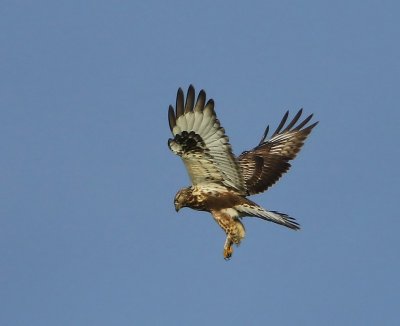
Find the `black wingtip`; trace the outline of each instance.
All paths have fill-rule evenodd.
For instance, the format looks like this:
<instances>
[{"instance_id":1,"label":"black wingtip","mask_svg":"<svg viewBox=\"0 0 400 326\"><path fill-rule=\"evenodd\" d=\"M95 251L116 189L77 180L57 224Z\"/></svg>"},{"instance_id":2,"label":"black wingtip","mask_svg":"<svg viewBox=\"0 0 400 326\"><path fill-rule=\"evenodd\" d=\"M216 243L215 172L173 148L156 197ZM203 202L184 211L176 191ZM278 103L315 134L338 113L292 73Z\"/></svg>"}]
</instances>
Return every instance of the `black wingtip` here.
<instances>
[{"instance_id":1,"label":"black wingtip","mask_svg":"<svg viewBox=\"0 0 400 326\"><path fill-rule=\"evenodd\" d=\"M199 92L195 106L194 111L203 111L205 106L206 96L206 94L204 90L203 89Z\"/></svg>"},{"instance_id":2,"label":"black wingtip","mask_svg":"<svg viewBox=\"0 0 400 326\"><path fill-rule=\"evenodd\" d=\"M184 94L183 90L180 86L177 91L177 99L179 97L183 97L184 95Z\"/></svg>"},{"instance_id":3,"label":"black wingtip","mask_svg":"<svg viewBox=\"0 0 400 326\"><path fill-rule=\"evenodd\" d=\"M195 99L195 90L192 84L191 83L188 89L186 99L184 112L186 113L192 111L193 111Z\"/></svg>"},{"instance_id":4,"label":"black wingtip","mask_svg":"<svg viewBox=\"0 0 400 326\"><path fill-rule=\"evenodd\" d=\"M260 146L262 143L264 143L265 140L268 134L269 130L269 126L268 124L261 139L259 143Z\"/></svg>"},{"instance_id":5,"label":"black wingtip","mask_svg":"<svg viewBox=\"0 0 400 326\"><path fill-rule=\"evenodd\" d=\"M184 114L184 94L182 88L179 88L177 92L176 105L176 118L178 118L182 115Z\"/></svg>"},{"instance_id":6,"label":"black wingtip","mask_svg":"<svg viewBox=\"0 0 400 326\"><path fill-rule=\"evenodd\" d=\"M317 121L308 127L311 129L312 129L317 125L318 125L320 121Z\"/></svg>"},{"instance_id":7,"label":"black wingtip","mask_svg":"<svg viewBox=\"0 0 400 326\"><path fill-rule=\"evenodd\" d=\"M295 128L292 130L300 130L312 119L313 115L314 114L311 114L305 119Z\"/></svg>"},{"instance_id":8,"label":"black wingtip","mask_svg":"<svg viewBox=\"0 0 400 326\"><path fill-rule=\"evenodd\" d=\"M285 124L287 120L289 115L289 111L286 111L286 112L283 117L279 125L271 137L273 137L279 133Z\"/></svg>"},{"instance_id":9,"label":"black wingtip","mask_svg":"<svg viewBox=\"0 0 400 326\"><path fill-rule=\"evenodd\" d=\"M209 99L207 102L206 106L205 104L205 109L208 108L213 112L214 112L214 108L215 104L213 99Z\"/></svg>"},{"instance_id":10,"label":"black wingtip","mask_svg":"<svg viewBox=\"0 0 400 326\"><path fill-rule=\"evenodd\" d=\"M176 119L174 110L172 106L170 105L169 107L168 114L169 126L172 133L173 129L176 125Z\"/></svg>"},{"instance_id":11,"label":"black wingtip","mask_svg":"<svg viewBox=\"0 0 400 326\"><path fill-rule=\"evenodd\" d=\"M284 132L286 132L290 130L297 122L301 116L303 111L302 107L297 113L290 123L287 126L283 131Z\"/></svg>"}]
</instances>

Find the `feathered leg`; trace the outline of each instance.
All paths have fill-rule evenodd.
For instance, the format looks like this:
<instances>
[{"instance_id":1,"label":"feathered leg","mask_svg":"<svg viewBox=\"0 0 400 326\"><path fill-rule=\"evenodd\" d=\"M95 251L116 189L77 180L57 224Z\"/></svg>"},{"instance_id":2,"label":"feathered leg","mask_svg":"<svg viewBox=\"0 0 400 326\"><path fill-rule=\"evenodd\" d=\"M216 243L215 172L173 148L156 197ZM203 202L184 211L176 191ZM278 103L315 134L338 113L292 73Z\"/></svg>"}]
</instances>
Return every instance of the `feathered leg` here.
<instances>
[{"instance_id":1,"label":"feathered leg","mask_svg":"<svg viewBox=\"0 0 400 326\"><path fill-rule=\"evenodd\" d=\"M245 229L238 216L238 212L234 209L224 209L217 211L212 211L212 215L216 221L225 232L227 236L224 246L224 259L229 260L232 255L233 251L233 244L239 245L241 241L245 236Z\"/></svg>"}]
</instances>

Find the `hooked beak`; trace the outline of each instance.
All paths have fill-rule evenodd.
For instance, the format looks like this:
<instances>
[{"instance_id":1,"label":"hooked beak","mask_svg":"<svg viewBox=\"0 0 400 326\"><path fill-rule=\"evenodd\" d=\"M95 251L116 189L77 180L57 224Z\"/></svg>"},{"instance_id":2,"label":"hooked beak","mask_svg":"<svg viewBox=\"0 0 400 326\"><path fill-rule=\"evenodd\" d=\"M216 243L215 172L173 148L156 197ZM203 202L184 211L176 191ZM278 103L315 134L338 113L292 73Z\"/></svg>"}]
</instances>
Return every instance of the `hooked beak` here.
<instances>
[{"instance_id":1,"label":"hooked beak","mask_svg":"<svg viewBox=\"0 0 400 326\"><path fill-rule=\"evenodd\" d=\"M181 204L180 204L177 202L175 202L175 209L177 213L181 208L182 207Z\"/></svg>"}]
</instances>

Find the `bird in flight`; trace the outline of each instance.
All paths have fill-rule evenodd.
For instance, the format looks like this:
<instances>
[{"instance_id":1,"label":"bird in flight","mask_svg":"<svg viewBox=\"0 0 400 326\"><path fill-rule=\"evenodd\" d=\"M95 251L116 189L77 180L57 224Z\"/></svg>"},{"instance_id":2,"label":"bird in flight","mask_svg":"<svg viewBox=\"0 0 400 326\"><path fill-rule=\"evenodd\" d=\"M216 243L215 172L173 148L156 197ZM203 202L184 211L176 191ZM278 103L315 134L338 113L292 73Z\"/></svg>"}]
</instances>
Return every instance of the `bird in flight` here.
<instances>
[{"instance_id":1,"label":"bird in flight","mask_svg":"<svg viewBox=\"0 0 400 326\"><path fill-rule=\"evenodd\" d=\"M246 197L263 192L277 182L280 178L291 166L289 161L295 158L302 147L307 137L318 122L306 126L312 118L312 114L305 118L302 122L298 122L302 115L302 109L298 111L292 120L287 124L289 112L286 112L274 133L268 139L269 125L266 129L258 145L251 150L245 151L237 157L233 154L229 140L214 111L214 101L210 98L206 103L206 94L204 90L200 91L196 101L194 87L190 84L185 101L182 89L178 89L175 109L170 104L168 113L169 125L173 138L168 140L168 146L173 153L181 157L191 180L192 185L177 192L174 201L175 208L177 212L185 206L196 210L210 212L215 220L226 233L223 255L226 260L231 258L233 251L233 245L239 245L245 234L245 228L240 219L247 216L260 218L296 230L300 228L299 224L294 219L283 213L267 210Z\"/></svg>"}]
</instances>

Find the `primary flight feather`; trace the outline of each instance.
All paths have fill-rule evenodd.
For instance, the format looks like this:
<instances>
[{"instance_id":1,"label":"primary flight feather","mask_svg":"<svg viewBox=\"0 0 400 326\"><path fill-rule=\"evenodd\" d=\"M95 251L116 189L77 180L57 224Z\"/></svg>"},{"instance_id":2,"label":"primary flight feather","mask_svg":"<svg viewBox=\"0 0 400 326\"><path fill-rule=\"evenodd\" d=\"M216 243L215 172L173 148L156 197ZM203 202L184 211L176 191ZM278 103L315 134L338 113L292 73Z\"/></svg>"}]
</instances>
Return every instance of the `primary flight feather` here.
<instances>
[{"instance_id":1,"label":"primary flight feather","mask_svg":"<svg viewBox=\"0 0 400 326\"><path fill-rule=\"evenodd\" d=\"M268 140L269 125L266 129L258 145L254 148L241 154L237 158L233 153L229 140L214 111L214 101L211 99L206 102L206 94L204 90L200 91L196 101L194 87L190 84L185 101L182 89L178 88L175 110L170 104L168 114L169 125L174 138L168 139L168 145L171 151L182 158L192 182L192 186L182 189L176 194L174 203L176 211L183 207L187 207L197 210L210 212L215 220L226 233L226 239L224 247L224 258L229 259L233 252L233 244L239 245L245 234L245 230L240 218L247 216L253 216L279 224L295 230L299 229L299 224L292 218L285 214L274 211L268 211L247 198L246 196L263 192L279 180L283 173L287 172L291 165L289 161L295 158L307 137L318 122L308 125L313 115L309 116L299 123L298 122L302 115L301 109L285 127L290 112L286 112L280 124Z\"/></svg>"}]
</instances>

